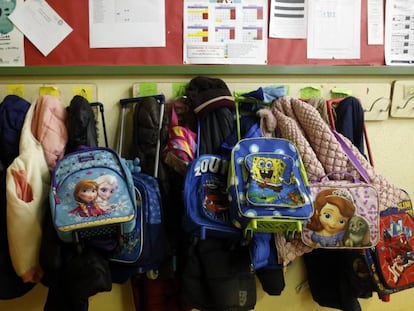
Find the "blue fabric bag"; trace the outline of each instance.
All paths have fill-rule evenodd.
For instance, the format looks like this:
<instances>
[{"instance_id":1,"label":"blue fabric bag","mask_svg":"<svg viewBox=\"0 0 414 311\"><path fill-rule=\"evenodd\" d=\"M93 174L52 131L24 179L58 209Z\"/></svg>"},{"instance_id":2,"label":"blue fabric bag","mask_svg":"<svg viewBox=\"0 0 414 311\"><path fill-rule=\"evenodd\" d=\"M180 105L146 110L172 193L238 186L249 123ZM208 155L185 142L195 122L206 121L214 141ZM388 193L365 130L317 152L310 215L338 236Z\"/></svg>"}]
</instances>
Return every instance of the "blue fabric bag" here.
<instances>
[{"instance_id":1,"label":"blue fabric bag","mask_svg":"<svg viewBox=\"0 0 414 311\"><path fill-rule=\"evenodd\" d=\"M152 272L151 277L156 277L159 269L167 254L167 243L163 220L162 204L160 191L157 179L149 175L142 173L132 173L136 196L137 204L137 219L134 229L129 233L124 233L122 237L123 242L117 250L108 256L110 262L114 282L119 283L124 283L129 277L138 273Z\"/></svg>"},{"instance_id":2,"label":"blue fabric bag","mask_svg":"<svg viewBox=\"0 0 414 311\"><path fill-rule=\"evenodd\" d=\"M137 219L134 229L128 233L124 233L122 247L114 254L109 258L111 261L120 263L131 264L138 267L138 272L144 272L158 267L165 256L166 248L165 231L164 233L160 190L157 179L149 175L142 173L132 173L135 189L137 204Z\"/></svg>"},{"instance_id":3,"label":"blue fabric bag","mask_svg":"<svg viewBox=\"0 0 414 311\"><path fill-rule=\"evenodd\" d=\"M301 231L302 223L312 215L313 209L307 177L303 164L295 145L288 140L279 138L259 137L241 139L233 148L230 161L228 185L231 218L235 226L249 231L272 232Z\"/></svg>"},{"instance_id":4,"label":"blue fabric bag","mask_svg":"<svg viewBox=\"0 0 414 311\"><path fill-rule=\"evenodd\" d=\"M57 163L52 175L51 191L49 197L53 222L59 238L65 242L78 242L103 239L114 237L130 232L135 228L136 214L136 204L134 186L131 173L114 150L104 147L97 147L89 148L85 147L66 155Z\"/></svg>"},{"instance_id":5,"label":"blue fabric bag","mask_svg":"<svg viewBox=\"0 0 414 311\"><path fill-rule=\"evenodd\" d=\"M183 217L183 228L187 232L202 239L207 237L224 238L228 238L241 237L241 231L233 226L230 217L227 190L228 161L224 156L209 154L204 154L192 161L186 173L184 191L184 199L185 211Z\"/></svg>"}]
</instances>

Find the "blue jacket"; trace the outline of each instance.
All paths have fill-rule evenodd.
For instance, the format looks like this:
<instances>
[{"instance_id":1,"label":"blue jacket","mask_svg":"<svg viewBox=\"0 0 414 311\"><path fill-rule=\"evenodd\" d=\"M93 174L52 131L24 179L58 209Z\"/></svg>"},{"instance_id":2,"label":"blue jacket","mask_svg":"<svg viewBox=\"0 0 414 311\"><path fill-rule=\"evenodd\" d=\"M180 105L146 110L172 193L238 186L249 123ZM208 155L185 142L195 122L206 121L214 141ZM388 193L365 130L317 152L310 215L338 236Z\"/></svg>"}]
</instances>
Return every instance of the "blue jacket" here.
<instances>
[{"instance_id":1,"label":"blue jacket","mask_svg":"<svg viewBox=\"0 0 414 311\"><path fill-rule=\"evenodd\" d=\"M337 131L345 136L351 140L354 145L358 148L360 152L364 155L364 135L363 131L364 121L364 112L360 102L358 99L352 96L348 96L341 101L339 105L335 108L336 118L335 125Z\"/></svg>"},{"instance_id":2,"label":"blue jacket","mask_svg":"<svg viewBox=\"0 0 414 311\"><path fill-rule=\"evenodd\" d=\"M2 147L0 153L0 159L5 167L7 168L11 163L19 154L19 144L21 131L26 114L31 104L24 99L16 95L7 95L0 105L0 142Z\"/></svg>"}]
</instances>

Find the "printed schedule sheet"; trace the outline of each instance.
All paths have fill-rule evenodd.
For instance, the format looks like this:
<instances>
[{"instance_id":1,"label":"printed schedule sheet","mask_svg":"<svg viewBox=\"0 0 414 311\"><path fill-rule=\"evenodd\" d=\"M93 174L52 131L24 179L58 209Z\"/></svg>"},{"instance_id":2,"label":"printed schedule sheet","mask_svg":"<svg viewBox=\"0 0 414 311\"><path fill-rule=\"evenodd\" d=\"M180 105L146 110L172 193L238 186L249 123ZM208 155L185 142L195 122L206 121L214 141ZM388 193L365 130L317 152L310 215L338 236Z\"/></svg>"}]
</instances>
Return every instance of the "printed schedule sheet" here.
<instances>
[{"instance_id":1,"label":"printed schedule sheet","mask_svg":"<svg viewBox=\"0 0 414 311\"><path fill-rule=\"evenodd\" d=\"M414 0L386 0L385 43L385 59L386 65L414 65Z\"/></svg>"},{"instance_id":2,"label":"printed schedule sheet","mask_svg":"<svg viewBox=\"0 0 414 311\"><path fill-rule=\"evenodd\" d=\"M267 0L262 0L184 0L184 22L183 55L185 64L267 64Z\"/></svg>"}]
</instances>

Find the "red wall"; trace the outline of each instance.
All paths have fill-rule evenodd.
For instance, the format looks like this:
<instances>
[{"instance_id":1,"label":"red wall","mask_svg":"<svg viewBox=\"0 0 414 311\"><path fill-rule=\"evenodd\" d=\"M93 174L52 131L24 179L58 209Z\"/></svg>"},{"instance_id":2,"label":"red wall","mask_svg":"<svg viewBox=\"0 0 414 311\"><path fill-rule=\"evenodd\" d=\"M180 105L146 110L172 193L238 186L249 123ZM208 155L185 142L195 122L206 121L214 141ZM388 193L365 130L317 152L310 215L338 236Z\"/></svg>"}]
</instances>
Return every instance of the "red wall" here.
<instances>
[{"instance_id":1,"label":"red wall","mask_svg":"<svg viewBox=\"0 0 414 311\"><path fill-rule=\"evenodd\" d=\"M73 28L73 32L52 51L46 58L25 38L26 66L33 66L40 65L44 66L97 65L183 65L183 48L183 1L171 0L165 0L166 6L166 47L160 48L109 48L89 49L88 0L65 1L57 0L48 0L49 5ZM361 59L349 60L306 60L306 39L268 39L268 65L384 65L384 51L383 46L367 46L366 0L362 0L361 25Z\"/></svg>"}]
</instances>

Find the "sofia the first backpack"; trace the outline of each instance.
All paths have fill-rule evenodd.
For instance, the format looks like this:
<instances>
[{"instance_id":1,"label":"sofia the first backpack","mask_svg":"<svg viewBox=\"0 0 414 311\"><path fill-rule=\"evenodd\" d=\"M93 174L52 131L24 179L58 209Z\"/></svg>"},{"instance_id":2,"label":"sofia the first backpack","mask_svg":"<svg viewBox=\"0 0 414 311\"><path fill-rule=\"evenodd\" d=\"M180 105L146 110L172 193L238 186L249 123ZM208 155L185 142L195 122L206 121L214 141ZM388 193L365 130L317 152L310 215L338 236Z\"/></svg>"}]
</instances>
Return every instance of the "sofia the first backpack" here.
<instances>
[{"instance_id":1,"label":"sofia the first backpack","mask_svg":"<svg viewBox=\"0 0 414 311\"><path fill-rule=\"evenodd\" d=\"M134 228L136 219L136 203L134 187L131 172L125 165L118 154L112 149L104 147L85 147L64 156L57 164L53 172L49 199L54 226L60 239L65 242L76 242L80 245L89 241L97 245L99 241L113 241L108 245L102 246L106 249L115 248L122 240L122 234L131 232Z\"/></svg>"}]
</instances>

